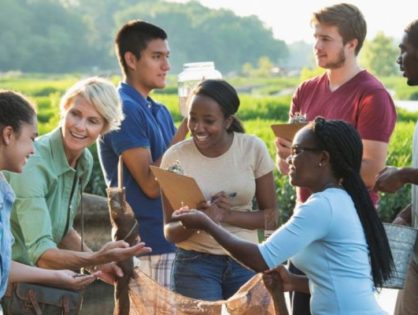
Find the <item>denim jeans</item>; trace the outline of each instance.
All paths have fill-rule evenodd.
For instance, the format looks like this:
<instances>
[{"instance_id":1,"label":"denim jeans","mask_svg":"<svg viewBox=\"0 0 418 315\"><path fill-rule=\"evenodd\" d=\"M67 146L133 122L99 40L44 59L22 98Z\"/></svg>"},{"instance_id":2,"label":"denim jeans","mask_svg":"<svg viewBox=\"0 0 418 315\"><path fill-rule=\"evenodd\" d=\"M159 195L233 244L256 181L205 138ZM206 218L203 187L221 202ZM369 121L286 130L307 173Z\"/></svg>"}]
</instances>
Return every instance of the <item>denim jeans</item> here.
<instances>
[{"instance_id":1,"label":"denim jeans","mask_svg":"<svg viewBox=\"0 0 418 315\"><path fill-rule=\"evenodd\" d=\"M233 295L242 285L255 275L255 272L242 266L229 256L225 255L216 255L181 249L177 247L172 273L171 286L172 290L185 296L197 299L212 301L227 299Z\"/></svg>"}]
</instances>

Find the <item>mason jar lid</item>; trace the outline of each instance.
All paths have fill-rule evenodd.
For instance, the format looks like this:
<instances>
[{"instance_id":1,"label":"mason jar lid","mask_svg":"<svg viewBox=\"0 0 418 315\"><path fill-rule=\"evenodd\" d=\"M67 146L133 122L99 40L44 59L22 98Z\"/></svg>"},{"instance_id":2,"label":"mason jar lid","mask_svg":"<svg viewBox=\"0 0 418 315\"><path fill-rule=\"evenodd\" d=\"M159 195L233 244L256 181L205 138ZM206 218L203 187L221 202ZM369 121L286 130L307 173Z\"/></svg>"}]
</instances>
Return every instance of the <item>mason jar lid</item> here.
<instances>
[{"instance_id":1,"label":"mason jar lid","mask_svg":"<svg viewBox=\"0 0 418 315\"><path fill-rule=\"evenodd\" d=\"M203 79L221 79L222 75L219 71L215 69L214 62L212 61L206 61L204 62L199 62L185 63L183 66L183 71L178 75L178 79L179 83L186 81L193 81L195 80L199 81Z\"/></svg>"},{"instance_id":2,"label":"mason jar lid","mask_svg":"<svg viewBox=\"0 0 418 315\"><path fill-rule=\"evenodd\" d=\"M214 68L214 62L212 61L205 61L203 62L199 62L185 63L183 64L183 68L184 70L189 69L208 68Z\"/></svg>"}]
</instances>

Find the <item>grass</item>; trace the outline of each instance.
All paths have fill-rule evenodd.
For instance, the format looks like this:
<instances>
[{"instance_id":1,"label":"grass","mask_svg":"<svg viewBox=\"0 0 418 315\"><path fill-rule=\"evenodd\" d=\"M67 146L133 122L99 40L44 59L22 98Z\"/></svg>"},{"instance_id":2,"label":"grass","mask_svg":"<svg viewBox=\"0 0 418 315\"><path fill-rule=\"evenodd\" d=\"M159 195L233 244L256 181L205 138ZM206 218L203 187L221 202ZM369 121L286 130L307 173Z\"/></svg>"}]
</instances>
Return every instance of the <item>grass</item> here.
<instances>
[{"instance_id":1,"label":"grass","mask_svg":"<svg viewBox=\"0 0 418 315\"><path fill-rule=\"evenodd\" d=\"M241 119L247 132L261 138L265 143L272 157L275 155L274 136L269 126L274 123L287 121L289 106L291 99L291 95L279 95L278 91L294 89L300 81L296 78L272 78L268 79L228 78L230 82L240 90L245 90L250 86L252 94L240 93L241 105L237 116ZM42 75L19 75L10 77L0 77L0 85L5 89L11 89L19 91L29 96L37 103L38 118L39 124L38 128L41 135L57 127L60 118L59 109L59 99L66 89L80 79L81 75L68 75L53 77L46 77ZM418 119L418 112L411 113L404 110L398 110L398 121L389 145L389 152L387 160L387 164L400 167L411 165L411 145L414 126ZM380 215L384 221L390 221L395 214L410 202L410 187L406 186L395 194L381 194L381 200L379 206ZM289 185L287 177L282 176L275 170L275 178L278 202L281 212L282 223L288 218L295 202L294 189ZM163 91L157 91L151 95L158 101L166 105L172 114L176 123L180 122L182 118L178 109L178 98L176 94L175 78L171 77L169 81L171 85ZM88 187L88 192L99 194L104 194L105 186L97 158L96 149L94 144L91 148L95 161L93 175ZM389 87L397 91L401 91L406 86L403 78L386 78ZM110 79L116 84L120 78L115 76ZM407 95L408 97L414 96L415 89Z\"/></svg>"}]
</instances>

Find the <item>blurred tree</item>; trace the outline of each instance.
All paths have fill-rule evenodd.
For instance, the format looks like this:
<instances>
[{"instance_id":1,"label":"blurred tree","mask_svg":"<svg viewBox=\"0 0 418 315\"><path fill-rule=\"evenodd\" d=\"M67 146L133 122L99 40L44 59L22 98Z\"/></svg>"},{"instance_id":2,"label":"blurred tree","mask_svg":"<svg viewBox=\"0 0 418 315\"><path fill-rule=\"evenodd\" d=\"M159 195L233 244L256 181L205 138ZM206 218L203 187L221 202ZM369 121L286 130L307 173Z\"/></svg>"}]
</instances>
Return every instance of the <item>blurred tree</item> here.
<instances>
[{"instance_id":1,"label":"blurred tree","mask_svg":"<svg viewBox=\"0 0 418 315\"><path fill-rule=\"evenodd\" d=\"M239 17L229 10L213 10L203 6L197 2L190 2L186 4L174 3L167 3L163 1L144 0L136 5L116 13L116 24L120 25L131 19L140 17L158 25L165 29L169 36L169 42L171 46L173 71L177 72L181 70L181 64L187 62L213 60L219 70L224 73L240 70L243 64L248 62L255 65L262 56L266 56L274 63L278 63L287 57L287 47L283 41L275 39L271 29L267 29L256 16Z\"/></svg>"},{"instance_id":2,"label":"blurred tree","mask_svg":"<svg viewBox=\"0 0 418 315\"><path fill-rule=\"evenodd\" d=\"M1 0L0 21L0 28L7 31L0 32L2 47L0 51L0 71L17 70L36 72L89 72L104 69L117 70L117 63L113 49L114 34L120 26L132 19L140 19L149 21L162 27L167 31L172 52L172 73L180 72L184 62L213 60L222 73L238 72L244 63L249 63L256 67L259 60L264 56L274 64L279 65L287 56L287 46L283 41L275 39L271 29L266 28L256 16L239 17L229 10L212 10L194 1L187 3L169 3L162 0L100 0Z\"/></svg>"},{"instance_id":3,"label":"blurred tree","mask_svg":"<svg viewBox=\"0 0 418 315\"><path fill-rule=\"evenodd\" d=\"M379 32L374 39L365 42L361 52L360 63L366 68L378 76L387 76L394 75L398 73L398 68L396 65L396 58L398 53L398 49L394 44L392 38L387 36L382 32Z\"/></svg>"},{"instance_id":4,"label":"blurred tree","mask_svg":"<svg viewBox=\"0 0 418 315\"><path fill-rule=\"evenodd\" d=\"M252 64L247 62L248 63L245 63L242 67L242 74L248 77L251 77L254 73L254 68Z\"/></svg>"}]
</instances>

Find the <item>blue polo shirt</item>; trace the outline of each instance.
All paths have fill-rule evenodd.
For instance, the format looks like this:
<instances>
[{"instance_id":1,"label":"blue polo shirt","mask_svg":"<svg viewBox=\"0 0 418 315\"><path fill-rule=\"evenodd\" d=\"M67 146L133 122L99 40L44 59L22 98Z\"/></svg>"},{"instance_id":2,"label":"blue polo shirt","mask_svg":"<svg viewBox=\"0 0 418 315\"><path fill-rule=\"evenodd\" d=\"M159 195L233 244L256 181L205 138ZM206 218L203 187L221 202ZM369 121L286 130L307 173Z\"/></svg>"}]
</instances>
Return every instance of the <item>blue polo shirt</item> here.
<instances>
[{"instance_id":1,"label":"blue polo shirt","mask_svg":"<svg viewBox=\"0 0 418 315\"><path fill-rule=\"evenodd\" d=\"M161 157L169 146L176 130L171 116L166 107L155 102L150 98L145 98L132 87L125 83L121 83L118 90L123 103L123 110L125 117L119 130L108 133L98 141L100 163L102 167L107 185L111 187L117 187L117 170L118 158L124 151L134 148L149 148L153 162ZM142 241L152 248L152 254L162 254L174 251L174 245L166 241L163 232L163 211L160 197L154 199L147 197L128 170L124 166L124 183L127 201L134 211L139 224L139 232Z\"/></svg>"}]
</instances>

